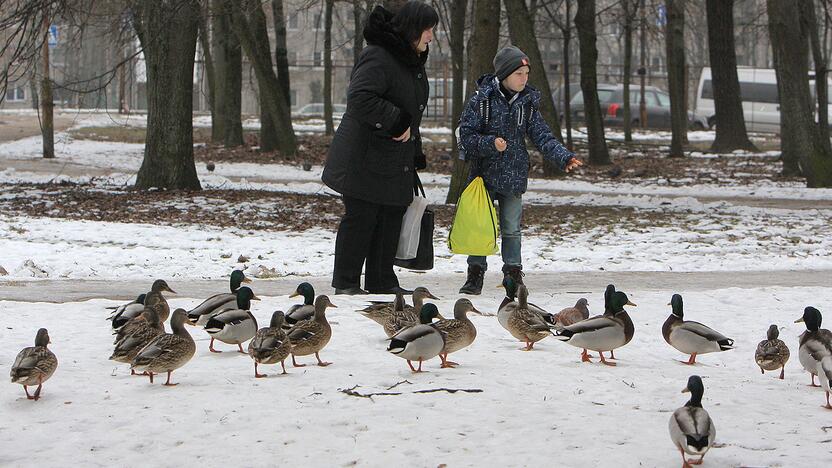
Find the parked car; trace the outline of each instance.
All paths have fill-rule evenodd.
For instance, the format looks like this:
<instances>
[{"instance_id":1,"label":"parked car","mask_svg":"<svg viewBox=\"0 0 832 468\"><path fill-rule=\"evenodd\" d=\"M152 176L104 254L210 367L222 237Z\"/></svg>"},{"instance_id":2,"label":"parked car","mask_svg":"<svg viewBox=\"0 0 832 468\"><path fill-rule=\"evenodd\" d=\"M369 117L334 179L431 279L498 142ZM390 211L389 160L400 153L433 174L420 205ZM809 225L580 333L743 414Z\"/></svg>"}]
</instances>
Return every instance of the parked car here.
<instances>
[{"instance_id":1,"label":"parked car","mask_svg":"<svg viewBox=\"0 0 832 468\"><path fill-rule=\"evenodd\" d=\"M737 68L743 112L747 130L753 132L765 132L780 133L780 107L775 70L745 67ZM695 103L697 112L707 116L711 124L715 124L715 107L710 67L704 67L701 74ZM816 91L814 74L810 72L809 81L815 109L816 107L815 93ZM827 86L832 92L832 79ZM829 108L832 113L832 103Z\"/></svg>"},{"instance_id":2,"label":"parked car","mask_svg":"<svg viewBox=\"0 0 832 468\"><path fill-rule=\"evenodd\" d=\"M324 118L324 103L309 103L295 111L294 110L291 114L293 118ZM346 110L346 104L333 104L333 119L341 119Z\"/></svg>"},{"instance_id":3,"label":"parked car","mask_svg":"<svg viewBox=\"0 0 832 468\"><path fill-rule=\"evenodd\" d=\"M577 126L583 125L584 119L584 105L583 94L579 84L578 88L570 101L570 109L572 125ZM605 103L609 99L616 88L616 85L605 83L598 83L597 87L599 99L603 111ZM564 112L561 109L561 114Z\"/></svg>"}]
</instances>

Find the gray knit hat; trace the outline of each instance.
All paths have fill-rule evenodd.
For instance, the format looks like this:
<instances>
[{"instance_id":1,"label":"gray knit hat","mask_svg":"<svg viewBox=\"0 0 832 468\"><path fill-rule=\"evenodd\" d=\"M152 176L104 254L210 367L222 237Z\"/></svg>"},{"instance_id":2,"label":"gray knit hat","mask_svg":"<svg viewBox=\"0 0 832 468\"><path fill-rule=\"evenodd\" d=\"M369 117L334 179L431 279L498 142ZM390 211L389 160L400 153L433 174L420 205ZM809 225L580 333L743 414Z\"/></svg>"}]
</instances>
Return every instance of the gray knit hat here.
<instances>
[{"instance_id":1,"label":"gray knit hat","mask_svg":"<svg viewBox=\"0 0 832 468\"><path fill-rule=\"evenodd\" d=\"M507 46L498 51L494 58L493 62L495 73L499 81L502 81L520 67L525 66L529 66L529 60L528 56L515 46Z\"/></svg>"}]
</instances>

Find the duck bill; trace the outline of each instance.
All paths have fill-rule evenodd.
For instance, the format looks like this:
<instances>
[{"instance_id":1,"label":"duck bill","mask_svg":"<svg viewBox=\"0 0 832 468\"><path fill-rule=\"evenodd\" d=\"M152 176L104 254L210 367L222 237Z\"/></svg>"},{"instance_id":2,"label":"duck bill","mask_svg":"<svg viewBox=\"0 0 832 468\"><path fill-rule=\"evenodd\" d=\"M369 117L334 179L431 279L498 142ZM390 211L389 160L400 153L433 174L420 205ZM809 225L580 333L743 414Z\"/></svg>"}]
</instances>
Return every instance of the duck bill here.
<instances>
[{"instance_id":1,"label":"duck bill","mask_svg":"<svg viewBox=\"0 0 832 468\"><path fill-rule=\"evenodd\" d=\"M253 300L260 301L261 299L255 295L252 295L251 300Z\"/></svg>"},{"instance_id":2,"label":"duck bill","mask_svg":"<svg viewBox=\"0 0 832 468\"><path fill-rule=\"evenodd\" d=\"M794 323L804 323L804 318L802 317L794 321Z\"/></svg>"},{"instance_id":3,"label":"duck bill","mask_svg":"<svg viewBox=\"0 0 832 468\"><path fill-rule=\"evenodd\" d=\"M335 305L336 304L329 303L327 307L330 308L337 308L339 307Z\"/></svg>"},{"instance_id":4,"label":"duck bill","mask_svg":"<svg viewBox=\"0 0 832 468\"><path fill-rule=\"evenodd\" d=\"M175 291L168 287L167 286L164 290L173 294L178 294Z\"/></svg>"},{"instance_id":5,"label":"duck bill","mask_svg":"<svg viewBox=\"0 0 832 468\"><path fill-rule=\"evenodd\" d=\"M435 300L441 300L441 299L430 293L429 292L427 297Z\"/></svg>"},{"instance_id":6,"label":"duck bill","mask_svg":"<svg viewBox=\"0 0 832 468\"><path fill-rule=\"evenodd\" d=\"M485 314L474 307L472 307L471 312L482 316Z\"/></svg>"},{"instance_id":7,"label":"duck bill","mask_svg":"<svg viewBox=\"0 0 832 468\"><path fill-rule=\"evenodd\" d=\"M296 291L294 292L287 297L292 298L299 296L301 295Z\"/></svg>"},{"instance_id":8,"label":"duck bill","mask_svg":"<svg viewBox=\"0 0 832 468\"><path fill-rule=\"evenodd\" d=\"M682 393L690 393L690 392L689 388L685 387L681 392Z\"/></svg>"},{"instance_id":9,"label":"duck bill","mask_svg":"<svg viewBox=\"0 0 832 468\"><path fill-rule=\"evenodd\" d=\"M625 304L627 305L635 307L637 307L637 304L634 303L630 301L629 301Z\"/></svg>"},{"instance_id":10,"label":"duck bill","mask_svg":"<svg viewBox=\"0 0 832 468\"><path fill-rule=\"evenodd\" d=\"M245 277L240 281L243 283L252 283L252 280L250 278L246 277Z\"/></svg>"}]
</instances>

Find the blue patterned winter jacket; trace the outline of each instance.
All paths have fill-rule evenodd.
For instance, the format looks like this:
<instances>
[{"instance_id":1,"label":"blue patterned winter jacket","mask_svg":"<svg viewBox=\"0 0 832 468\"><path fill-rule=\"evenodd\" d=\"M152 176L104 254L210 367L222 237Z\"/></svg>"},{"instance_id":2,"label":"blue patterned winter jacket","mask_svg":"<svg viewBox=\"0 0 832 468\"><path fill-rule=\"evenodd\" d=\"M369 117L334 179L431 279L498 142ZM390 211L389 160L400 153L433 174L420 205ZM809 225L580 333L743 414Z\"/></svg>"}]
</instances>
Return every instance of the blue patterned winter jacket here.
<instances>
[{"instance_id":1,"label":"blue patterned winter jacket","mask_svg":"<svg viewBox=\"0 0 832 468\"><path fill-rule=\"evenodd\" d=\"M459 142L466 159L472 161L469 181L481 175L488 190L496 193L520 195L526 191L529 171L529 155L524 142L527 135L546 159L562 169L574 155L555 138L539 111L541 93L529 85L509 102L500 91L498 79L492 74L485 74L477 82L479 91L467 102L460 119L459 130ZM494 145L496 137L502 137L507 143L507 149L502 153L497 151Z\"/></svg>"}]
</instances>

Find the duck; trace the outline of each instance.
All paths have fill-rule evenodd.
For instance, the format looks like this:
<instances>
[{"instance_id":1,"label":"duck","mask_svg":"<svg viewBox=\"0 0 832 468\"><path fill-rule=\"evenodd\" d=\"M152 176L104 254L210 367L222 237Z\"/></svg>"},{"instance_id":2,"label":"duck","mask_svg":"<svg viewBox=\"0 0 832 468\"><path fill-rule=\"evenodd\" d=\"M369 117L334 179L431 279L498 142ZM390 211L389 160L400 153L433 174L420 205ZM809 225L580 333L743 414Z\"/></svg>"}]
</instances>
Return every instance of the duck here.
<instances>
[{"instance_id":1,"label":"duck","mask_svg":"<svg viewBox=\"0 0 832 468\"><path fill-rule=\"evenodd\" d=\"M439 355L445 347L445 336L431 323L433 319L438 317L439 311L435 304L425 303L420 310L420 323L406 328L390 338L390 343L386 351L405 360L413 373L422 373L422 363ZM419 361L418 368L413 366L412 361Z\"/></svg>"},{"instance_id":2,"label":"duck","mask_svg":"<svg viewBox=\"0 0 832 468\"><path fill-rule=\"evenodd\" d=\"M553 324L541 316L540 309L530 305L527 300L528 296L528 288L523 284L519 284L516 289L517 301L507 302L498 312L498 321L501 316L504 317L505 323L504 327L514 338L527 344L522 350L527 351L533 350L533 344L554 333L552 331Z\"/></svg>"},{"instance_id":3,"label":"duck","mask_svg":"<svg viewBox=\"0 0 832 468\"><path fill-rule=\"evenodd\" d=\"M314 354L318 362L318 366L328 366L333 363L322 361L319 355L320 351L327 345L332 335L332 329L326 318L326 308L337 308L326 295L319 295L315 301L315 311L313 319L299 322L294 326L288 334L288 337L292 347L292 362L294 367L304 367L306 364L300 364L296 362L296 356L304 356Z\"/></svg>"},{"instance_id":4,"label":"duck","mask_svg":"<svg viewBox=\"0 0 832 468\"><path fill-rule=\"evenodd\" d=\"M690 400L683 406L674 411L669 420L669 432L672 441L681 454L683 461L682 468L692 468L691 465L697 465L701 464L705 455L714 443L716 432L713 421L708 413L702 406L701 402L704 391L704 386L700 376L694 375L689 377L688 382L682 393L690 393ZM685 454L699 456L698 461L686 460Z\"/></svg>"},{"instance_id":5,"label":"duck","mask_svg":"<svg viewBox=\"0 0 832 468\"><path fill-rule=\"evenodd\" d=\"M268 375L258 373L258 364L275 364L280 362L282 369L282 374L287 374L284 362L291 352L291 344L286 333L282 328L285 318L284 312L278 310L273 313L271 319L269 326L259 329L248 345L248 354L254 361L254 366L255 378L262 378Z\"/></svg>"},{"instance_id":6,"label":"duck","mask_svg":"<svg viewBox=\"0 0 832 468\"><path fill-rule=\"evenodd\" d=\"M167 321L170 315L170 308L165 298L162 293L165 292L176 294L168 285L165 280L157 279L152 285L150 292L146 293L144 304L146 308L155 308L160 321L163 323Z\"/></svg>"},{"instance_id":7,"label":"duck","mask_svg":"<svg viewBox=\"0 0 832 468\"><path fill-rule=\"evenodd\" d=\"M814 383L815 374L819 377L820 385L826 392L826 403L825 408L832 409L830 402L830 393L832 393L832 332L826 329L821 329L822 316L819 310L811 306L804 308L804 315L794 323L805 323L807 330L799 337L799 360L801 364L812 376L811 386L819 386Z\"/></svg>"},{"instance_id":8,"label":"duck","mask_svg":"<svg viewBox=\"0 0 832 468\"><path fill-rule=\"evenodd\" d=\"M236 305L236 293L243 283L251 283L251 279L247 278L242 270L233 270L230 276L230 292L217 294L210 296L197 306L187 312L189 325L204 327L210 317L214 314L223 310L235 309Z\"/></svg>"},{"instance_id":9,"label":"duck","mask_svg":"<svg viewBox=\"0 0 832 468\"><path fill-rule=\"evenodd\" d=\"M790 353L788 346L783 341L779 339L779 329L776 324L771 324L767 332L767 339L760 342L756 348L755 357L755 361L760 368L763 375L766 370L771 371L781 368L779 379L784 380L784 371L785 365L789 359Z\"/></svg>"},{"instance_id":10,"label":"duck","mask_svg":"<svg viewBox=\"0 0 832 468\"><path fill-rule=\"evenodd\" d=\"M508 306L512 303L516 303L517 292L520 285L515 279L506 274L501 284L497 287L504 287L506 295L499 306L497 315L498 321L503 328L509 331L508 326L509 317L516 306ZM553 314L549 313L542 308L532 303L527 303L529 310L540 316L543 321L554 326L556 318Z\"/></svg>"},{"instance_id":11,"label":"duck","mask_svg":"<svg viewBox=\"0 0 832 468\"><path fill-rule=\"evenodd\" d=\"M472 312L481 315L483 314L477 309L468 298L462 298L456 301L454 308L454 319L440 319L432 325L443 334L445 339L445 344L439 355L442 363L440 368L455 367L459 364L448 360L448 354L458 351L467 347L472 344L477 335L477 331L473 323L467 316L468 312Z\"/></svg>"},{"instance_id":12,"label":"duck","mask_svg":"<svg viewBox=\"0 0 832 468\"><path fill-rule=\"evenodd\" d=\"M146 294L142 293L132 302L115 307L107 308L113 311L111 315L106 319L111 321L113 330L119 330L129 319L138 316L145 308L144 303Z\"/></svg>"},{"instance_id":13,"label":"duck","mask_svg":"<svg viewBox=\"0 0 832 468\"><path fill-rule=\"evenodd\" d=\"M573 307L568 307L563 309L554 315L554 324L559 327L564 327L589 318L588 300L585 298L580 298Z\"/></svg>"},{"instance_id":14,"label":"duck","mask_svg":"<svg viewBox=\"0 0 832 468\"><path fill-rule=\"evenodd\" d=\"M236 294L236 300L237 308L224 310L212 315L205 324L204 329L211 337L209 351L215 353L221 353L213 347L214 339L229 344L237 344L239 353L247 354L242 347L243 343L253 338L258 328L256 319L250 310L252 300L260 300L249 287L244 286L239 288Z\"/></svg>"},{"instance_id":15,"label":"duck","mask_svg":"<svg viewBox=\"0 0 832 468\"><path fill-rule=\"evenodd\" d=\"M369 306L359 311L359 313L383 326L389 317L391 313L401 311L407 314L402 314L402 318L415 324L419 323L419 315L425 300L430 299L441 300L435 296L425 287L418 287L413 290L412 296L413 306L409 305L402 299L402 307L398 308L396 306L399 293L397 293L397 298L392 302L371 302Z\"/></svg>"},{"instance_id":16,"label":"duck","mask_svg":"<svg viewBox=\"0 0 832 468\"><path fill-rule=\"evenodd\" d=\"M575 323L555 332L557 339L573 346L598 352L602 363L609 366L617 365L606 360L603 354L604 351L611 351L627 344L631 341L634 335L634 324L625 309L624 305L637 306L628 299L627 294L618 290L610 294L609 300L610 312ZM583 362L591 362L590 357L586 354L581 356Z\"/></svg>"},{"instance_id":17,"label":"duck","mask_svg":"<svg viewBox=\"0 0 832 468\"><path fill-rule=\"evenodd\" d=\"M178 308L173 313L170 320L172 333L161 334L149 342L134 358L131 365L131 370L143 372L148 375L151 383L155 374L167 373L167 379L164 386L174 386L179 384L171 383L171 373L188 363L195 353L196 347L193 339L185 328L185 323L189 320L185 309Z\"/></svg>"},{"instance_id":18,"label":"duck","mask_svg":"<svg viewBox=\"0 0 832 468\"><path fill-rule=\"evenodd\" d=\"M43 383L47 381L54 373L57 368L58 362L54 353L47 348L51 341L46 328L40 328L36 334L34 346L22 349L18 354L11 368L10 374L11 382L21 384L28 400L39 400L42 390ZM29 395L28 386L38 385L33 395Z\"/></svg>"},{"instance_id":19,"label":"duck","mask_svg":"<svg viewBox=\"0 0 832 468\"><path fill-rule=\"evenodd\" d=\"M315 307L314 309L315 292L314 288L309 282L303 282L298 285L296 289L289 297L291 298L301 296L305 299L302 304L295 304L288 309L285 315L285 319L282 326L284 330L288 332L294 325L301 321L311 319L314 315Z\"/></svg>"},{"instance_id":20,"label":"duck","mask_svg":"<svg viewBox=\"0 0 832 468\"><path fill-rule=\"evenodd\" d=\"M697 355L725 351L733 349L734 340L725 336L709 327L698 322L684 320L683 301L681 294L674 294L668 305L672 306L672 311L662 326L662 334L666 342L679 351L690 356L688 361L680 361L688 365L694 365Z\"/></svg>"},{"instance_id":21,"label":"duck","mask_svg":"<svg viewBox=\"0 0 832 468\"><path fill-rule=\"evenodd\" d=\"M130 319L122 326L118 330L113 333L116 337L113 344L116 345L127 337L133 334L138 330L149 326L156 329L161 333L165 332L164 326L160 319L159 320L157 309L153 308L145 308L139 315Z\"/></svg>"},{"instance_id":22,"label":"duck","mask_svg":"<svg viewBox=\"0 0 832 468\"><path fill-rule=\"evenodd\" d=\"M144 309L141 319L137 318L124 327L127 328L125 336L116 342L114 351L108 359L118 362L130 364L142 348L155 338L165 332L163 325L159 321L154 309ZM131 369L131 375L136 375L135 371Z\"/></svg>"}]
</instances>

